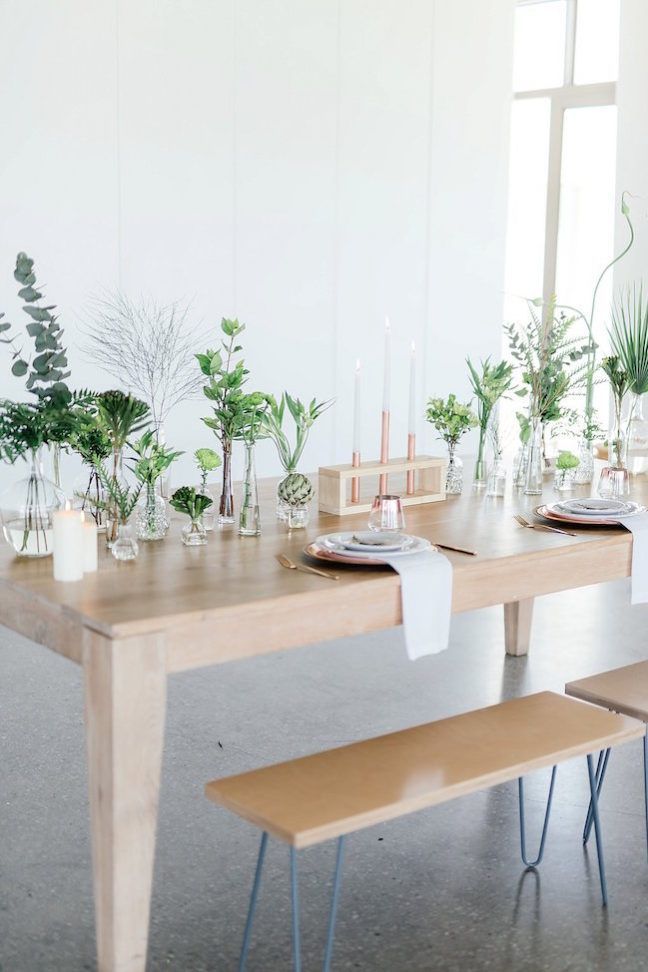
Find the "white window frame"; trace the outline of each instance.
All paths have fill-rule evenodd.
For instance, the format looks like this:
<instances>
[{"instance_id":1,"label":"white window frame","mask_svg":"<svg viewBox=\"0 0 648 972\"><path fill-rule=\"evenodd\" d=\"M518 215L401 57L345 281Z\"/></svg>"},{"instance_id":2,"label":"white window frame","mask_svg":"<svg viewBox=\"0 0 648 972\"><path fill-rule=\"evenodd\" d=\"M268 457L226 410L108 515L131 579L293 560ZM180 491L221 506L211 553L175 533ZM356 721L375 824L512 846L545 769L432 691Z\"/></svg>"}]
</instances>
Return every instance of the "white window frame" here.
<instances>
[{"instance_id":1,"label":"white window frame","mask_svg":"<svg viewBox=\"0 0 648 972\"><path fill-rule=\"evenodd\" d=\"M580 85L574 84L574 73L578 0L566 0L566 22L563 70L563 83L559 87L525 90L514 93L514 100L549 99L550 105L549 153L545 221L545 234L543 280L543 299L547 304L556 292L556 281L561 182L563 129L564 113L568 108L615 106L617 85L615 81ZM517 6L525 6L547 0L517 0Z\"/></svg>"}]
</instances>

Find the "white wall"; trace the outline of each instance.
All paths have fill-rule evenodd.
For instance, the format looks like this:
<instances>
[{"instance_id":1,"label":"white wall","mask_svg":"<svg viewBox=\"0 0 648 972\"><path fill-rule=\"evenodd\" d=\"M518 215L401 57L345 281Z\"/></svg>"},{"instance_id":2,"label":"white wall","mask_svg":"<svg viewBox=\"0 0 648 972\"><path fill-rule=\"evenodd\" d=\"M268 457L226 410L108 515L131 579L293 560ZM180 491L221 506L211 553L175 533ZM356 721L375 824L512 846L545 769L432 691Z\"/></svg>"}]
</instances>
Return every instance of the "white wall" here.
<instances>
[{"instance_id":1,"label":"white wall","mask_svg":"<svg viewBox=\"0 0 648 972\"><path fill-rule=\"evenodd\" d=\"M304 466L344 460L349 456L352 382L355 359L361 357L365 379L364 455L378 452L383 315L391 316L394 337L393 454L403 451L406 429L408 348L413 337L420 351L419 406L430 393L467 392L463 357L498 352L502 307L513 0L251 0L0 0L0 132L0 306L16 314L13 262L19 248L31 254L66 327L75 384L109 388L115 383L79 354L79 325L87 298L98 289L120 287L132 296L149 293L162 300L192 298L195 318L215 328L221 316L237 316L248 324L245 347L255 387L278 392L285 387L302 396L337 397L337 406L315 428ZM211 438L198 419L207 409L200 400L180 407L169 424L168 440L190 452ZM260 468L266 474L279 472L270 444L261 445ZM1 366L0 393L21 394ZM429 449L434 439L421 420L420 437ZM190 477L188 460L176 478Z\"/></svg>"}]
</instances>

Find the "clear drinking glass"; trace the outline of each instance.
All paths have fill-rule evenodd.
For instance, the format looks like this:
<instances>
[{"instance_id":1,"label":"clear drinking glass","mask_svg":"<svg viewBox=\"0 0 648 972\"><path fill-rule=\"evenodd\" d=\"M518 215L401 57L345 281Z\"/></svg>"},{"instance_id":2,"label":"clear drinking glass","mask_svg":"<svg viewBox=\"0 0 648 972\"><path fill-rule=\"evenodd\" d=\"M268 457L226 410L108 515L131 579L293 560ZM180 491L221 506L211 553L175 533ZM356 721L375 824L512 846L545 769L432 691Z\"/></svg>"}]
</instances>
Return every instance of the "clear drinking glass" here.
<instances>
[{"instance_id":1,"label":"clear drinking glass","mask_svg":"<svg viewBox=\"0 0 648 972\"><path fill-rule=\"evenodd\" d=\"M376 495L373 502L368 522L369 529L376 531L382 531L399 532L404 528L405 522L400 496L395 495Z\"/></svg>"}]
</instances>

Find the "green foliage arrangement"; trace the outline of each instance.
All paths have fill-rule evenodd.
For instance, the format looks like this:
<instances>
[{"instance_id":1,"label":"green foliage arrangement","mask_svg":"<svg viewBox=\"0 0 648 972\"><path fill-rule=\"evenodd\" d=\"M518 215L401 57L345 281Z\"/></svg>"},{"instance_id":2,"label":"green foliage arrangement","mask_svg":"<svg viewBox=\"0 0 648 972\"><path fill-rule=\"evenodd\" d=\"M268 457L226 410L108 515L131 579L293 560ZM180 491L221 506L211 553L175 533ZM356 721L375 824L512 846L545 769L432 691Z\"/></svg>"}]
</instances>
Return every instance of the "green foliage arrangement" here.
<instances>
[{"instance_id":1,"label":"green foliage arrangement","mask_svg":"<svg viewBox=\"0 0 648 972\"><path fill-rule=\"evenodd\" d=\"M450 447L454 448L462 436L478 425L478 419L469 404L464 404L458 401L456 395L451 393L445 401L440 397L428 399L426 410L426 418L433 426L442 438Z\"/></svg>"},{"instance_id":2,"label":"green foliage arrangement","mask_svg":"<svg viewBox=\"0 0 648 972\"><path fill-rule=\"evenodd\" d=\"M589 351L589 341L571 337L570 332L576 318L555 313L555 302L551 302L543 319L536 313L533 304L529 301L530 321L525 325L512 324L505 326L504 330L508 338L510 353L519 370L522 387L515 392L519 396L528 399L528 414L517 412L521 442L529 442L534 421L545 424L558 421L565 416L567 408L565 400L580 389L587 380L588 365L585 359Z\"/></svg>"},{"instance_id":3,"label":"green foliage arrangement","mask_svg":"<svg viewBox=\"0 0 648 972\"><path fill-rule=\"evenodd\" d=\"M67 352L63 344L63 331L55 314L55 304L42 304L44 288L37 283L33 260L21 251L16 258L14 278L21 286L17 294L23 302L23 311L30 319L26 326L26 333L33 345L32 353L25 352L25 344L4 313L0 313L0 342L10 348L13 376L26 378L26 390L35 397L33 402L17 403L6 399L0 400L0 458L10 462L49 443L65 443L75 431L79 408L92 402L93 395L87 391L71 392L65 381L69 376Z\"/></svg>"},{"instance_id":4,"label":"green foliage arrangement","mask_svg":"<svg viewBox=\"0 0 648 972\"><path fill-rule=\"evenodd\" d=\"M262 414L261 423L267 435L273 440L277 449L280 461L285 471L289 473L295 471L307 443L310 430L317 419L333 404L333 400L318 402L313 398L307 406L298 398L293 398L288 392L284 392L278 404L274 397L268 396L268 407ZM295 428L295 441L293 446L283 428L286 409L293 420Z\"/></svg>"},{"instance_id":5,"label":"green foliage arrangement","mask_svg":"<svg viewBox=\"0 0 648 972\"><path fill-rule=\"evenodd\" d=\"M96 399L99 419L103 428L111 443L113 452L120 452L126 445L130 437L145 428L148 423L149 409L147 404L131 395L120 390L109 390L99 394Z\"/></svg>"},{"instance_id":6,"label":"green foliage arrangement","mask_svg":"<svg viewBox=\"0 0 648 972\"><path fill-rule=\"evenodd\" d=\"M171 450L158 442L155 431L147 430L138 441L130 444L136 460L132 468L137 480L148 487L153 486L159 478L183 452Z\"/></svg>"},{"instance_id":7,"label":"green foliage arrangement","mask_svg":"<svg viewBox=\"0 0 648 972\"><path fill-rule=\"evenodd\" d=\"M126 525L136 506L144 485L141 481L135 485L130 486L107 472L102 461L96 467L99 479L106 493L106 500L95 500L95 504L117 523L121 525ZM117 535L113 530L112 539Z\"/></svg>"},{"instance_id":8,"label":"green foliage arrangement","mask_svg":"<svg viewBox=\"0 0 648 972\"><path fill-rule=\"evenodd\" d=\"M169 501L173 509L180 513L185 514L193 521L198 520L202 515L213 503L212 498L196 491L195 487L184 486L177 489L172 495Z\"/></svg>"},{"instance_id":9,"label":"green foliage arrangement","mask_svg":"<svg viewBox=\"0 0 648 972\"><path fill-rule=\"evenodd\" d=\"M577 468L581 462L571 451L563 450L565 451L560 451L556 459L556 468L562 471L566 471Z\"/></svg>"},{"instance_id":10,"label":"green foliage arrangement","mask_svg":"<svg viewBox=\"0 0 648 972\"><path fill-rule=\"evenodd\" d=\"M618 300L613 304L609 333L611 344L614 354L618 359L619 368L623 370L627 378L627 390L636 395L648 393L648 302L644 299L642 286L636 285L623 291Z\"/></svg>"},{"instance_id":11,"label":"green foliage arrangement","mask_svg":"<svg viewBox=\"0 0 648 972\"><path fill-rule=\"evenodd\" d=\"M610 443L616 468L620 468L623 464L624 452L624 439L622 423L622 417L623 403L626 395L631 389L631 381L623 366L621 359L616 354L602 358L601 367L608 379L612 393L614 405L614 428L611 435Z\"/></svg>"},{"instance_id":12,"label":"green foliage arrangement","mask_svg":"<svg viewBox=\"0 0 648 972\"><path fill-rule=\"evenodd\" d=\"M196 355L201 371L209 380L203 389L205 395L213 404L214 417L203 418L203 422L215 433L220 442L224 452L230 451L233 440L238 437L245 422L243 387L249 374L242 359L235 362L235 356L243 350L238 340L246 327L237 320L222 318L221 329L224 337L221 341L221 348L217 350L208 349L205 353Z\"/></svg>"},{"instance_id":13,"label":"green foliage arrangement","mask_svg":"<svg viewBox=\"0 0 648 972\"><path fill-rule=\"evenodd\" d=\"M469 356L466 360L469 371L471 385L477 402L477 416L479 427L479 439L477 463L477 469L480 469L484 459L484 449L493 411L499 400L504 397L511 388L513 383L513 367L509 362L501 361L495 365L491 364L490 356L481 362L479 370L473 365ZM493 443L497 456L500 452L498 428L492 428L491 432L493 439Z\"/></svg>"},{"instance_id":14,"label":"green foliage arrangement","mask_svg":"<svg viewBox=\"0 0 648 972\"><path fill-rule=\"evenodd\" d=\"M200 473L201 479L201 488L204 492L207 487L207 477L209 473L213 471L221 465L221 459L215 451L207 447L197 449L194 453L194 457Z\"/></svg>"}]
</instances>

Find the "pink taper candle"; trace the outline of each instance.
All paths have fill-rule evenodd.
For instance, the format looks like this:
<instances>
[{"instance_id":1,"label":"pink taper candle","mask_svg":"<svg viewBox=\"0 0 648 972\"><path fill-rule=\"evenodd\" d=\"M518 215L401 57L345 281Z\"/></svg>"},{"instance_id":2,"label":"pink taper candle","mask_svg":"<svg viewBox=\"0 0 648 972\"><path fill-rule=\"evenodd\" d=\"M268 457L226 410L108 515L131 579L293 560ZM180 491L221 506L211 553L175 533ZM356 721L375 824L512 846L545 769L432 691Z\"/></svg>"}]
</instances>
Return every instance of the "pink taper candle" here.
<instances>
[{"instance_id":1,"label":"pink taper candle","mask_svg":"<svg viewBox=\"0 0 648 972\"><path fill-rule=\"evenodd\" d=\"M381 450L380 459L381 463L387 463L389 459L390 400L391 358L391 334L389 318L385 317L385 324L384 374L381 431ZM386 495L388 488L387 473L380 475L379 488L379 494Z\"/></svg>"}]
</instances>

